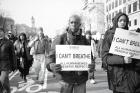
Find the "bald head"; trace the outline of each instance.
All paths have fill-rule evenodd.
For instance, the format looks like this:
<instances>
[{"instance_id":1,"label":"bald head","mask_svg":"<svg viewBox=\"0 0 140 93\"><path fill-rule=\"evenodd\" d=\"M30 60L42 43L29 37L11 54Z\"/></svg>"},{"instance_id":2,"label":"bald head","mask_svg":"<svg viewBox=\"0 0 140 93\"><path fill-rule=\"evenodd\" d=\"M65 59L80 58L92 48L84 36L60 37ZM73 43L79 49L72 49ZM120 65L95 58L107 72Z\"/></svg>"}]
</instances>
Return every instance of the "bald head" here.
<instances>
[{"instance_id":1,"label":"bald head","mask_svg":"<svg viewBox=\"0 0 140 93\"><path fill-rule=\"evenodd\" d=\"M81 25L81 17L77 15L72 15L69 19L69 29L73 32L77 32L79 29Z\"/></svg>"},{"instance_id":2,"label":"bald head","mask_svg":"<svg viewBox=\"0 0 140 93\"><path fill-rule=\"evenodd\" d=\"M70 16L69 20L70 22L70 19L74 18L75 19L80 23L81 23L81 17L80 16L75 14L75 15Z\"/></svg>"}]
</instances>

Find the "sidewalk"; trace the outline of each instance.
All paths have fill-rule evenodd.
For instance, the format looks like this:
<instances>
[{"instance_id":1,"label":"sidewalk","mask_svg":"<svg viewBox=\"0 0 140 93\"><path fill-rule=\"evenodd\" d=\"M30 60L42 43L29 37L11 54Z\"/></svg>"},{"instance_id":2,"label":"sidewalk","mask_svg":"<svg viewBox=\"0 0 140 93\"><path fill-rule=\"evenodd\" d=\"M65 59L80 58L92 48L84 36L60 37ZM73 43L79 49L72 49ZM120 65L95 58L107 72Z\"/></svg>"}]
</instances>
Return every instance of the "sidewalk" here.
<instances>
[{"instance_id":1,"label":"sidewalk","mask_svg":"<svg viewBox=\"0 0 140 93\"><path fill-rule=\"evenodd\" d=\"M107 74L106 72L102 70L101 65L102 63L101 58L96 58L95 62L96 60L96 63L95 69L96 69L94 76L95 74L95 78L96 84L91 84L88 79L87 83L87 93L111 93L113 92L108 89Z\"/></svg>"}]
</instances>

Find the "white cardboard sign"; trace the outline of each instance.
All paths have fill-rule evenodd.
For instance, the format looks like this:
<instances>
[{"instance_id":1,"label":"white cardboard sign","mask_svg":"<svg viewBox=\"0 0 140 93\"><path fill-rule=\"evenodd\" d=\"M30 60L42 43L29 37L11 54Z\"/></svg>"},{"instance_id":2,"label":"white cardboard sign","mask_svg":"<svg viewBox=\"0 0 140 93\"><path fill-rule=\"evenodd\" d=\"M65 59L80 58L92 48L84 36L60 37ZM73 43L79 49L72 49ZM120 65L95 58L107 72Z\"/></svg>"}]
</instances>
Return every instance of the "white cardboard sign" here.
<instances>
[{"instance_id":1,"label":"white cardboard sign","mask_svg":"<svg viewBox=\"0 0 140 93\"><path fill-rule=\"evenodd\" d=\"M140 59L140 33L139 33L132 31L122 29L118 28L117 28L115 32L114 37L112 41L112 42L109 53L115 54L118 55L130 57L131 54L135 55L134 56L130 58L133 58Z\"/></svg>"},{"instance_id":2,"label":"white cardboard sign","mask_svg":"<svg viewBox=\"0 0 140 93\"><path fill-rule=\"evenodd\" d=\"M61 64L62 67L62 71L84 71L88 70L88 64L92 63L91 62L91 46L81 45L56 45L56 64Z\"/></svg>"}]
</instances>

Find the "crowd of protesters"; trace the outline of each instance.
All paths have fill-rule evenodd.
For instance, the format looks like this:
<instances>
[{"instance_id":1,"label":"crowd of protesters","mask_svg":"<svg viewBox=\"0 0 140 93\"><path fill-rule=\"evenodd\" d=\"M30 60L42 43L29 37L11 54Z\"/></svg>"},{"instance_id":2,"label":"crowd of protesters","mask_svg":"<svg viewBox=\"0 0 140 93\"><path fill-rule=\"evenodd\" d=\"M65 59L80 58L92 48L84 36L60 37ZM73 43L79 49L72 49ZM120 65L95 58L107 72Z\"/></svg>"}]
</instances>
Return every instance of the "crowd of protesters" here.
<instances>
[{"instance_id":1,"label":"crowd of protesters","mask_svg":"<svg viewBox=\"0 0 140 93\"><path fill-rule=\"evenodd\" d=\"M31 70L31 67L34 68L35 72L36 76L37 74L37 79L39 80L41 84L44 83L44 77L46 66L46 58L47 58L50 47L51 40L49 40L49 38L44 36L43 29L41 26L37 31L38 32L36 36L32 38L35 38L35 40L33 40L29 38L27 38L27 34L23 32L18 35L18 37L15 36L12 31L6 31L4 27L5 27L4 23L2 21L4 20L0 20L1 24L2 24L0 27L0 93L11 93L10 91L9 74L18 70L20 74L20 77L25 81L23 82L27 82L27 75L29 75L29 71ZM34 51L34 53L30 53L33 51Z\"/></svg>"},{"instance_id":2,"label":"crowd of protesters","mask_svg":"<svg viewBox=\"0 0 140 93\"><path fill-rule=\"evenodd\" d=\"M140 93L140 64L139 62L140 60L129 57L121 56L109 53L110 48L112 40L113 39L116 28L120 28L128 30L128 25L129 19L127 15L123 13L118 13L112 20L113 24L112 28L107 30L105 34L98 42L93 38L90 30L86 31L85 35L82 35L83 29L81 29L82 24L82 20L80 16L75 14L69 17L68 26L65 30L63 34L57 36L53 41L53 42L44 36L44 32L42 27L38 28L37 31L37 35L30 39L28 39L26 33L20 33L16 38L12 33L12 31L8 31L7 35L6 32L3 27L0 26L0 93L10 93L9 74L12 71L19 70L21 78L26 82L27 82L27 76L29 73L31 67L34 72L35 72L36 78L39 82L40 84L44 84L44 79L47 70L53 73L56 78L60 81L61 86L60 93L86 93L86 83L89 78L91 84L92 83L95 84L96 83L94 74L96 63L95 61L98 56L102 59L102 67L107 73L109 89L113 91L113 93ZM88 65L89 70L87 71L62 71L62 67L60 64L56 64L56 45L86 45L91 46L91 64ZM138 28L137 32L139 32L140 31Z\"/></svg>"}]
</instances>

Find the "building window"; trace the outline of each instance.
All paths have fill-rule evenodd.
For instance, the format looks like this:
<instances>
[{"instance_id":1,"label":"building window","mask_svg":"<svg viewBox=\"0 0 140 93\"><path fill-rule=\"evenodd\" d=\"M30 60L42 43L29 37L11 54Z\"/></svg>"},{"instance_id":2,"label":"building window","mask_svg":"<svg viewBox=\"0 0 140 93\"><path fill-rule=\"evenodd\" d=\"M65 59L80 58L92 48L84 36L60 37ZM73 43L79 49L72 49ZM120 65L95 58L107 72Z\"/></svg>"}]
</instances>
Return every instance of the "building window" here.
<instances>
[{"instance_id":1,"label":"building window","mask_svg":"<svg viewBox=\"0 0 140 93\"><path fill-rule=\"evenodd\" d=\"M123 4L122 3L122 0L119 0L119 5Z\"/></svg>"},{"instance_id":2,"label":"building window","mask_svg":"<svg viewBox=\"0 0 140 93\"><path fill-rule=\"evenodd\" d=\"M115 0L115 7L118 7L118 0Z\"/></svg>"},{"instance_id":3,"label":"building window","mask_svg":"<svg viewBox=\"0 0 140 93\"><path fill-rule=\"evenodd\" d=\"M131 21L129 21L129 26L131 26Z\"/></svg>"},{"instance_id":4,"label":"building window","mask_svg":"<svg viewBox=\"0 0 140 93\"><path fill-rule=\"evenodd\" d=\"M119 12L122 12L121 8L120 10L119 8Z\"/></svg>"},{"instance_id":5,"label":"building window","mask_svg":"<svg viewBox=\"0 0 140 93\"><path fill-rule=\"evenodd\" d=\"M114 9L114 2L112 2L112 9Z\"/></svg>"},{"instance_id":6,"label":"building window","mask_svg":"<svg viewBox=\"0 0 140 93\"><path fill-rule=\"evenodd\" d=\"M139 1L139 10L140 8L140 0Z\"/></svg>"},{"instance_id":7,"label":"building window","mask_svg":"<svg viewBox=\"0 0 140 93\"><path fill-rule=\"evenodd\" d=\"M114 18L114 11L112 14L112 18Z\"/></svg>"},{"instance_id":8,"label":"building window","mask_svg":"<svg viewBox=\"0 0 140 93\"><path fill-rule=\"evenodd\" d=\"M123 13L126 13L126 7L123 8Z\"/></svg>"},{"instance_id":9,"label":"building window","mask_svg":"<svg viewBox=\"0 0 140 93\"><path fill-rule=\"evenodd\" d=\"M111 14L109 14L109 20L111 20Z\"/></svg>"},{"instance_id":10,"label":"building window","mask_svg":"<svg viewBox=\"0 0 140 93\"><path fill-rule=\"evenodd\" d=\"M133 3L133 12L137 11L137 1Z\"/></svg>"},{"instance_id":11,"label":"building window","mask_svg":"<svg viewBox=\"0 0 140 93\"><path fill-rule=\"evenodd\" d=\"M111 9L111 4L109 4L109 12Z\"/></svg>"},{"instance_id":12,"label":"building window","mask_svg":"<svg viewBox=\"0 0 140 93\"><path fill-rule=\"evenodd\" d=\"M108 14L106 17L107 23L108 21Z\"/></svg>"},{"instance_id":13,"label":"building window","mask_svg":"<svg viewBox=\"0 0 140 93\"><path fill-rule=\"evenodd\" d=\"M129 4L128 7L128 13L131 13L131 4Z\"/></svg>"},{"instance_id":14,"label":"building window","mask_svg":"<svg viewBox=\"0 0 140 93\"><path fill-rule=\"evenodd\" d=\"M134 25L137 25L137 19L134 20Z\"/></svg>"},{"instance_id":15,"label":"building window","mask_svg":"<svg viewBox=\"0 0 140 93\"><path fill-rule=\"evenodd\" d=\"M126 0L123 0L123 3L126 3Z\"/></svg>"},{"instance_id":16,"label":"building window","mask_svg":"<svg viewBox=\"0 0 140 93\"><path fill-rule=\"evenodd\" d=\"M119 11L115 11L115 16L118 12Z\"/></svg>"},{"instance_id":17,"label":"building window","mask_svg":"<svg viewBox=\"0 0 140 93\"><path fill-rule=\"evenodd\" d=\"M106 10L108 13L108 6L106 6Z\"/></svg>"}]
</instances>

